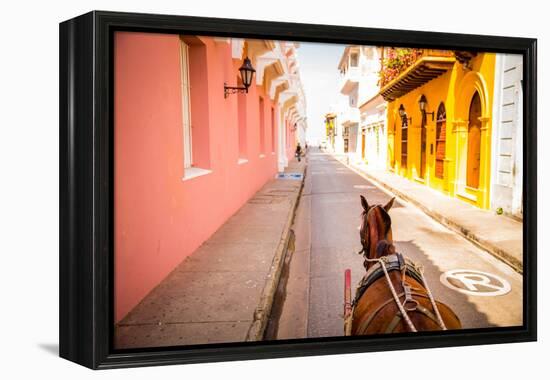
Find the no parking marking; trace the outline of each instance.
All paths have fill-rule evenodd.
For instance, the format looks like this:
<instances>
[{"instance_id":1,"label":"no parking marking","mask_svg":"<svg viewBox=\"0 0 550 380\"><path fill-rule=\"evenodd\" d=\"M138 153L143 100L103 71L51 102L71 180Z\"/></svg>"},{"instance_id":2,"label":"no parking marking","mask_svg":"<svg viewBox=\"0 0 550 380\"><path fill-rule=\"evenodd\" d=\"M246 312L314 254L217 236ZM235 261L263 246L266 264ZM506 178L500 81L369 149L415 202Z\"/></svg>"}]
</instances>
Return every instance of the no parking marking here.
<instances>
[{"instance_id":1,"label":"no parking marking","mask_svg":"<svg viewBox=\"0 0 550 380\"><path fill-rule=\"evenodd\" d=\"M446 286L460 293L477 296L499 296L509 293L511 289L511 285L504 279L496 275L480 271L468 269L455 269L443 273L440 277L440 281Z\"/></svg>"}]
</instances>

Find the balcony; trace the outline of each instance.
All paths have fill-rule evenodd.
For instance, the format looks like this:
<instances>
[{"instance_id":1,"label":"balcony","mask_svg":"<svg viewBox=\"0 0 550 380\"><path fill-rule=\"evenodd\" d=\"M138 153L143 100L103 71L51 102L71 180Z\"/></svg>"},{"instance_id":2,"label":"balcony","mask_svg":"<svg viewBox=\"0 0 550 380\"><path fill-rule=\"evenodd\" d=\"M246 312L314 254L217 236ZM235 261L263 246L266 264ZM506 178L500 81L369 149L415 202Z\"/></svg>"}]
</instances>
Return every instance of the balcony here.
<instances>
[{"instance_id":1,"label":"balcony","mask_svg":"<svg viewBox=\"0 0 550 380\"><path fill-rule=\"evenodd\" d=\"M347 70L343 74L340 83L339 87L342 94L346 95L350 93L359 81L360 76L360 72L359 67L348 66Z\"/></svg>"},{"instance_id":2,"label":"balcony","mask_svg":"<svg viewBox=\"0 0 550 380\"><path fill-rule=\"evenodd\" d=\"M339 116L340 122L341 124L346 126L351 124L358 123L359 123L360 119L360 112L358 108L347 107L346 109L341 112Z\"/></svg>"},{"instance_id":3,"label":"balcony","mask_svg":"<svg viewBox=\"0 0 550 380\"><path fill-rule=\"evenodd\" d=\"M389 56L384 59L382 68L380 72L380 95L387 101L392 101L421 86L451 69L456 61L453 51L425 49L427 50L413 49L389 49L387 52Z\"/></svg>"}]
</instances>

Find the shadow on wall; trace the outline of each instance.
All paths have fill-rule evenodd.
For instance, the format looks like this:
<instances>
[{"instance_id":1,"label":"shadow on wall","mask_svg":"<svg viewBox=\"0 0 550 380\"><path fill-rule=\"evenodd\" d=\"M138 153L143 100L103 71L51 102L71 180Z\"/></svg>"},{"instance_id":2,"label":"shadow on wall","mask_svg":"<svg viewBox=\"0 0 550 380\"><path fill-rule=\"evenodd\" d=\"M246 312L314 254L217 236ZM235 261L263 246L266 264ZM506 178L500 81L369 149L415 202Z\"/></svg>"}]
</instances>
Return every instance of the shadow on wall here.
<instances>
[{"instance_id":1,"label":"shadow on wall","mask_svg":"<svg viewBox=\"0 0 550 380\"><path fill-rule=\"evenodd\" d=\"M442 285L439 279L443 272L434 264L420 247L413 241L394 241L396 250L415 262L423 266L425 276L431 291L437 300L444 303L452 309L459 318L464 329L497 327L496 325L489 322L486 314L478 310L477 306L469 301L466 295L452 290Z\"/></svg>"}]
</instances>

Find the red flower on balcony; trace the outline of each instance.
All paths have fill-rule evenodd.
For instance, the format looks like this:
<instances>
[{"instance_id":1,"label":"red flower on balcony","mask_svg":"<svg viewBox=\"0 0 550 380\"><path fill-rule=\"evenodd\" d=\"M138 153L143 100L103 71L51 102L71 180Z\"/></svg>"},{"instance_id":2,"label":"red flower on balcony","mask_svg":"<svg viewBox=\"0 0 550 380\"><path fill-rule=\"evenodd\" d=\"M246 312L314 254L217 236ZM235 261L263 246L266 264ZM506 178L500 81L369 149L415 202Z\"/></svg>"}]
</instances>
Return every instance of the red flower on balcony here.
<instances>
[{"instance_id":1,"label":"red flower on balcony","mask_svg":"<svg viewBox=\"0 0 550 380\"><path fill-rule=\"evenodd\" d=\"M379 77L378 86L383 87L398 76L417 61L423 54L423 49L403 48L390 48L386 50L386 56L381 59L381 69L379 72Z\"/></svg>"}]
</instances>

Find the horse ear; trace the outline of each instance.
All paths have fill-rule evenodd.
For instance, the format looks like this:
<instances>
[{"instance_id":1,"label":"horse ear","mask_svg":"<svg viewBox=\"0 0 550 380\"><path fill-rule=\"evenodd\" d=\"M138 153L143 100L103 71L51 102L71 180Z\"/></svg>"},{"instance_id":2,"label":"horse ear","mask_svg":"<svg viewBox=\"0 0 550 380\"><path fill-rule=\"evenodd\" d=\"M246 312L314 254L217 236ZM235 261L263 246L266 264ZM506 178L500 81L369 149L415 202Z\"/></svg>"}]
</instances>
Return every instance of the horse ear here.
<instances>
[{"instance_id":1,"label":"horse ear","mask_svg":"<svg viewBox=\"0 0 550 380\"><path fill-rule=\"evenodd\" d=\"M382 207L385 209L386 213L387 212L390 210L393 205L395 198L394 196L387 204Z\"/></svg>"},{"instance_id":2,"label":"horse ear","mask_svg":"<svg viewBox=\"0 0 550 380\"><path fill-rule=\"evenodd\" d=\"M368 211L369 207L368 203L366 199L363 195L360 195L362 207L363 207L365 211Z\"/></svg>"}]
</instances>

